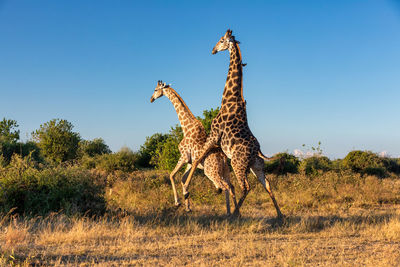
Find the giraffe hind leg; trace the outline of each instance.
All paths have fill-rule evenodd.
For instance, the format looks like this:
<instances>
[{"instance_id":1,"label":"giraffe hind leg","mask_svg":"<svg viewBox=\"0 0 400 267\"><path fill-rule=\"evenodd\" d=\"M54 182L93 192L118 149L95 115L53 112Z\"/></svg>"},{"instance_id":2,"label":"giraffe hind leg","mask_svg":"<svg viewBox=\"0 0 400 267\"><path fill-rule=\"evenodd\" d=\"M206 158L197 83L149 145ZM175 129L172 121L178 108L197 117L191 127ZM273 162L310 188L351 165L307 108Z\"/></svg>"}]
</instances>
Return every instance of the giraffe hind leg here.
<instances>
[{"instance_id":1,"label":"giraffe hind leg","mask_svg":"<svg viewBox=\"0 0 400 267\"><path fill-rule=\"evenodd\" d=\"M174 195L175 205L177 206L181 205L180 204L176 188L174 180L176 174L183 165L187 162L187 158L185 156L181 156L177 164L174 169L170 174L170 180Z\"/></svg>"},{"instance_id":2,"label":"giraffe hind leg","mask_svg":"<svg viewBox=\"0 0 400 267\"><path fill-rule=\"evenodd\" d=\"M204 172L207 177L213 182L219 193L225 190L226 209L228 217L231 213L230 204L230 197L231 195L236 209L237 204L233 185L231 184L229 167L225 155L222 153L215 152L209 154L204 161Z\"/></svg>"},{"instance_id":3,"label":"giraffe hind leg","mask_svg":"<svg viewBox=\"0 0 400 267\"><path fill-rule=\"evenodd\" d=\"M264 162L261 158L257 158L256 161L251 168L252 173L255 175L268 193L272 201L277 213L277 218L279 219L283 219L283 215L276 200L271 187L270 182L265 174L263 169L264 167Z\"/></svg>"}]
</instances>

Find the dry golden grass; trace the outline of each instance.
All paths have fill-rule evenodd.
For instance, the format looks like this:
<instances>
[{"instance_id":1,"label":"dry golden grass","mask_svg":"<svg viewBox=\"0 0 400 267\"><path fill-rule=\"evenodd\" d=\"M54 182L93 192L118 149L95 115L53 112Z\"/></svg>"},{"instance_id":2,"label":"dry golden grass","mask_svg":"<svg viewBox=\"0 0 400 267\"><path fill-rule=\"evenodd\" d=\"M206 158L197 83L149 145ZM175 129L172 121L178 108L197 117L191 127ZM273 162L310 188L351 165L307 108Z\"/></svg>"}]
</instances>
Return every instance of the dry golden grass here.
<instances>
[{"instance_id":1,"label":"dry golden grass","mask_svg":"<svg viewBox=\"0 0 400 267\"><path fill-rule=\"evenodd\" d=\"M61 214L54 214L44 218L5 217L0 224L0 242L1 250L0 265L30 265L119 266L123 265L204 266L226 265L239 266L400 266L400 207L398 203L400 183L398 179L381 180L371 177L336 176L332 174L324 174L314 180L296 175L275 180L277 198L288 218L281 224L274 220L275 212L267 194L252 180L254 187L242 209L242 217L237 219L227 218L224 214L224 196L216 194L210 184L200 176L196 177L192 191L193 212L187 215L182 208L174 208L171 190L165 179L166 173L152 172L136 173L136 178L116 181L106 192L109 205L109 213L102 217L95 218L81 217L67 217Z\"/></svg>"}]
</instances>

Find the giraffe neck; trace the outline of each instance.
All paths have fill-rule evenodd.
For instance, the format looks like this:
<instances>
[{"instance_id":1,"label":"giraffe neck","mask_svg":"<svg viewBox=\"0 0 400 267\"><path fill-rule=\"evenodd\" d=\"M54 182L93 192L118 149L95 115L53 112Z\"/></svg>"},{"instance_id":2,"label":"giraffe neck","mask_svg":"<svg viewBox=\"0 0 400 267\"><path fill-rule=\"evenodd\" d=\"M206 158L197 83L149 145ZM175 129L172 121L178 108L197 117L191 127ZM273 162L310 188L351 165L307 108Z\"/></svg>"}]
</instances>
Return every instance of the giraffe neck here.
<instances>
[{"instance_id":1,"label":"giraffe neck","mask_svg":"<svg viewBox=\"0 0 400 267\"><path fill-rule=\"evenodd\" d=\"M173 104L179 119L184 134L185 136L188 130L188 126L192 124L193 120L197 120L186 104L180 96L175 90L171 88L166 88L168 89L164 89L164 95L166 95L171 102Z\"/></svg>"},{"instance_id":2,"label":"giraffe neck","mask_svg":"<svg viewBox=\"0 0 400 267\"><path fill-rule=\"evenodd\" d=\"M242 61L241 52L239 46L235 41L229 48L230 58L230 62L229 69L225 86L223 94L222 102L222 106L231 103L244 104L243 92L242 83Z\"/></svg>"}]
</instances>

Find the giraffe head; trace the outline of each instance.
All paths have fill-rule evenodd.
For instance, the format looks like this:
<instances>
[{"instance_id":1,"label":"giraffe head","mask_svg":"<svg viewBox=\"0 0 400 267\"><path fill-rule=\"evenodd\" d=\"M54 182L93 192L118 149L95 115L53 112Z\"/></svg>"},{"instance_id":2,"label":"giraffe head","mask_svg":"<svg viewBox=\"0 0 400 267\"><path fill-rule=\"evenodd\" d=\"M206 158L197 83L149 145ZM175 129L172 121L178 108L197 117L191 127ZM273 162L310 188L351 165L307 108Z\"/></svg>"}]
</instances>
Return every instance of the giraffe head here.
<instances>
[{"instance_id":1,"label":"giraffe head","mask_svg":"<svg viewBox=\"0 0 400 267\"><path fill-rule=\"evenodd\" d=\"M229 49L235 42L238 43L238 41L236 41L234 36L232 35L232 31L228 29L226 33L220 39L215 46L212 51L212 54L216 54L217 52L222 51Z\"/></svg>"},{"instance_id":2,"label":"giraffe head","mask_svg":"<svg viewBox=\"0 0 400 267\"><path fill-rule=\"evenodd\" d=\"M160 80L159 80L152 96L150 100L151 103L158 98L164 95L164 89L171 87L165 83L164 83Z\"/></svg>"}]
</instances>

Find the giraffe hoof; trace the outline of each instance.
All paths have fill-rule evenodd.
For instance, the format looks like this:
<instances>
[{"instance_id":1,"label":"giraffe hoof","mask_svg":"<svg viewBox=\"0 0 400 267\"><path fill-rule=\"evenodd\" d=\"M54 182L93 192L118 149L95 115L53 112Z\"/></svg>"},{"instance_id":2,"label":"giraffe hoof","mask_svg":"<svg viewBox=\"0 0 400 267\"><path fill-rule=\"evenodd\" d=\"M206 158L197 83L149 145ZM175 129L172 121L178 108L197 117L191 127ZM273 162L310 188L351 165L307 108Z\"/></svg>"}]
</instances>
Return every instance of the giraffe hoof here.
<instances>
[{"instance_id":1,"label":"giraffe hoof","mask_svg":"<svg viewBox=\"0 0 400 267\"><path fill-rule=\"evenodd\" d=\"M280 213L277 217L277 220L279 223L283 223L286 218L283 214Z\"/></svg>"},{"instance_id":2,"label":"giraffe hoof","mask_svg":"<svg viewBox=\"0 0 400 267\"><path fill-rule=\"evenodd\" d=\"M177 207L181 206L181 203L177 202L175 202L175 206Z\"/></svg>"},{"instance_id":3,"label":"giraffe hoof","mask_svg":"<svg viewBox=\"0 0 400 267\"><path fill-rule=\"evenodd\" d=\"M240 217L241 216L239 211L237 210L236 210L232 213L231 217L236 218Z\"/></svg>"},{"instance_id":4,"label":"giraffe hoof","mask_svg":"<svg viewBox=\"0 0 400 267\"><path fill-rule=\"evenodd\" d=\"M193 211L189 208L187 208L184 210L188 213L192 212Z\"/></svg>"}]
</instances>

